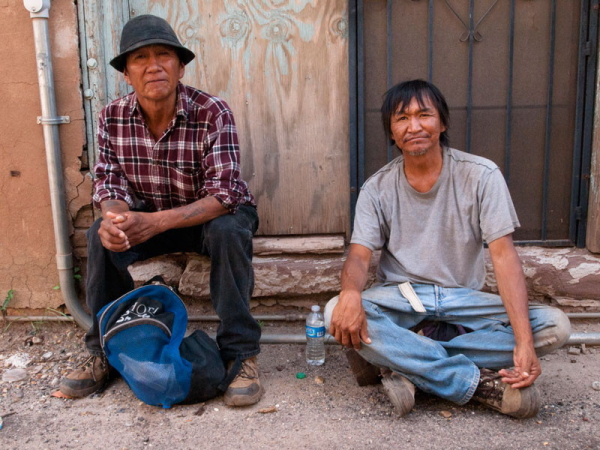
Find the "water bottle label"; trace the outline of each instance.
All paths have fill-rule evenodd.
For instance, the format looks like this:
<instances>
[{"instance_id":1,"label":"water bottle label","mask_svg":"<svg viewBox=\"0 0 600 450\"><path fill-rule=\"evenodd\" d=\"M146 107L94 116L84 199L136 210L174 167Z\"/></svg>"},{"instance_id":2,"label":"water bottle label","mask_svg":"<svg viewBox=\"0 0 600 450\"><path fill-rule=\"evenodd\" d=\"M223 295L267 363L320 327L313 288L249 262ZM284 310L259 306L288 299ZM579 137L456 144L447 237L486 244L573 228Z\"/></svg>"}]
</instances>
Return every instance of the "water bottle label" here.
<instances>
[{"instance_id":1,"label":"water bottle label","mask_svg":"<svg viewBox=\"0 0 600 450\"><path fill-rule=\"evenodd\" d=\"M307 325L306 328L306 336L309 338L319 338L324 337L325 333L325 328L324 326L320 327L312 327Z\"/></svg>"}]
</instances>

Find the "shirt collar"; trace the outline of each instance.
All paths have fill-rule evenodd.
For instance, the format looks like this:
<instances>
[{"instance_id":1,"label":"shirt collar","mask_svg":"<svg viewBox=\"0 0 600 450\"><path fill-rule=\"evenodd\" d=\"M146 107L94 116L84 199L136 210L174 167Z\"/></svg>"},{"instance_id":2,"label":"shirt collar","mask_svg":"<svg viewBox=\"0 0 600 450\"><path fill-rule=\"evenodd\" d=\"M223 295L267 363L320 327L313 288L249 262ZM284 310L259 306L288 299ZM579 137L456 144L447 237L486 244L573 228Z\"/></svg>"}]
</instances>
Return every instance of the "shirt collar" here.
<instances>
[{"instance_id":1,"label":"shirt collar","mask_svg":"<svg viewBox=\"0 0 600 450\"><path fill-rule=\"evenodd\" d=\"M183 120L187 120L189 116L189 98L187 94L183 84L179 83L177 88L178 92L177 100L176 105L176 116L180 116Z\"/></svg>"},{"instance_id":2,"label":"shirt collar","mask_svg":"<svg viewBox=\"0 0 600 450\"><path fill-rule=\"evenodd\" d=\"M182 83L179 83L177 87L176 114L175 112L176 117L180 117L184 120L187 120L189 116L189 98ZM131 117L135 114L139 114L139 103L135 91L130 94L129 102L129 116Z\"/></svg>"}]
</instances>

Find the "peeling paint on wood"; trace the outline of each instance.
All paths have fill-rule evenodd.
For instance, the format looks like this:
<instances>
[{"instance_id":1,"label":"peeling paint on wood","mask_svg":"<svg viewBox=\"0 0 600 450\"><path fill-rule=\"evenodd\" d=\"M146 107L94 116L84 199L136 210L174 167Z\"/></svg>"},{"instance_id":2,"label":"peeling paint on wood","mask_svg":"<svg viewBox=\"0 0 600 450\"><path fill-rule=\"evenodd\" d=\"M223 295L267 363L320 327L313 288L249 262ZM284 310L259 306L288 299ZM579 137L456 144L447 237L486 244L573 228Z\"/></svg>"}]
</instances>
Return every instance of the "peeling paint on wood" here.
<instances>
[{"instance_id":1,"label":"peeling paint on wood","mask_svg":"<svg viewBox=\"0 0 600 450\"><path fill-rule=\"evenodd\" d=\"M92 116L86 119L94 122L91 128L91 136L88 135L88 150L90 169L95 163L98 150L95 133L97 128L96 122L101 109L109 102L126 94L130 91L121 74L109 66L109 61L118 54L118 39L122 28L129 18L127 3L116 0L106 0L101 2L91 1L81 2L79 6L82 10L83 24L81 19L79 25L84 28L85 42L85 52L86 58L81 62L84 74L88 79L90 88L94 94L93 98L85 101L90 101L90 111ZM93 59L98 63L95 67L88 67L87 62Z\"/></svg>"}]
</instances>

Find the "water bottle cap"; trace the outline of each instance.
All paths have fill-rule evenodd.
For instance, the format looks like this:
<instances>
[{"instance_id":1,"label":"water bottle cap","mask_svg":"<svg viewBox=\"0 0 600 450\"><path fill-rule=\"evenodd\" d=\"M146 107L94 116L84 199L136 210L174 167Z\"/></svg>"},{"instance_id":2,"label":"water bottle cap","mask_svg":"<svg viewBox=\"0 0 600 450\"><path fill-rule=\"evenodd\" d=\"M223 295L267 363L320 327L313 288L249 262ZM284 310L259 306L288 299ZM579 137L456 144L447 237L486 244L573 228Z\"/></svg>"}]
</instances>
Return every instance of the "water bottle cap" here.
<instances>
[{"instance_id":1,"label":"water bottle cap","mask_svg":"<svg viewBox=\"0 0 600 450\"><path fill-rule=\"evenodd\" d=\"M312 312L319 312L320 310L320 306L317 305L313 305L311 308Z\"/></svg>"}]
</instances>

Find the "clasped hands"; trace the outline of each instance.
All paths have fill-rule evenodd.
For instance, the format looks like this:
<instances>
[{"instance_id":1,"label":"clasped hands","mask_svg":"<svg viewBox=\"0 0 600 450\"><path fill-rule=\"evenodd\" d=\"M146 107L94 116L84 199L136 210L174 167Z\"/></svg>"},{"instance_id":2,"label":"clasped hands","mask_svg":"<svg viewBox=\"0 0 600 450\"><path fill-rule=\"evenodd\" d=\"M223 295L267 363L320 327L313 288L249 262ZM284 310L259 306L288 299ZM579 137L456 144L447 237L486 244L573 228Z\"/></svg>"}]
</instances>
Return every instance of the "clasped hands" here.
<instances>
[{"instance_id":1,"label":"clasped hands","mask_svg":"<svg viewBox=\"0 0 600 450\"><path fill-rule=\"evenodd\" d=\"M157 222L152 213L137 212L131 211L116 213L109 211L105 213L105 217L101 224L98 232L104 247L113 252L122 252L128 250L133 246L137 245L146 241L160 232Z\"/></svg>"}]
</instances>

